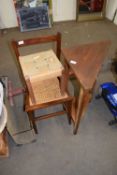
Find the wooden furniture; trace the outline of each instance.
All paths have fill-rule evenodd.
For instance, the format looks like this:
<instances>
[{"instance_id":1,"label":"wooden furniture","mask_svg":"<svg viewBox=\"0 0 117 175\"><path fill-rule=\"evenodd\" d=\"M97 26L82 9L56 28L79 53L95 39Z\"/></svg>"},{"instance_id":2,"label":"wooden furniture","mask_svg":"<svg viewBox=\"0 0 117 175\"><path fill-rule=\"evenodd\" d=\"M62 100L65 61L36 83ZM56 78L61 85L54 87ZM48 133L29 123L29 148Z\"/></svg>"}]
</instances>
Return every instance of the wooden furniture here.
<instances>
[{"instance_id":1,"label":"wooden furniture","mask_svg":"<svg viewBox=\"0 0 117 175\"><path fill-rule=\"evenodd\" d=\"M3 81L4 77L2 75L0 78L0 157L2 156L7 157L9 152L7 140L6 133L6 126L8 117L7 114L7 109L5 104L4 104L6 96L5 91L6 93L6 88L4 91L4 87L3 84L5 85Z\"/></svg>"},{"instance_id":2,"label":"wooden furniture","mask_svg":"<svg viewBox=\"0 0 117 175\"><path fill-rule=\"evenodd\" d=\"M45 119L66 113L68 114L68 115L69 122L72 114L72 105L73 97L68 93L67 86L67 79L68 73L64 68L60 62L58 58L60 58L61 40L61 35L62 34L58 33L55 35L47 36L19 41L12 41L12 45L14 49L20 68L22 75L26 88L25 110L28 114L30 122L33 127L35 131L35 133L39 133L36 126L36 122ZM20 47L29 46L29 45L46 43L49 42L55 42L56 44L56 54L52 51L54 50L49 50L42 52L38 52L36 53L23 56L20 55ZM40 116L35 116L35 111L43 108L46 109L46 108L58 104L62 104L63 106L63 110L59 111L53 113Z\"/></svg>"},{"instance_id":3,"label":"wooden furniture","mask_svg":"<svg viewBox=\"0 0 117 175\"><path fill-rule=\"evenodd\" d=\"M0 132L0 158L1 156L4 157L8 157L9 155L9 150L6 136L6 130L5 128L2 132L1 134Z\"/></svg>"},{"instance_id":4,"label":"wooden furniture","mask_svg":"<svg viewBox=\"0 0 117 175\"><path fill-rule=\"evenodd\" d=\"M75 115L72 115L73 118L72 119L74 123L74 134L76 134L80 123L80 121L86 108L88 104L91 99L92 94L94 86L95 85L97 76L100 70L102 64L104 60L107 55L108 49L109 49L110 41L101 41L103 42L98 42L89 44L79 45L71 48L63 48L62 51L63 56L65 61L65 65L68 69L70 73L71 69L73 73L79 83L79 87L80 89L78 98L76 99L76 103L73 110Z\"/></svg>"}]
</instances>

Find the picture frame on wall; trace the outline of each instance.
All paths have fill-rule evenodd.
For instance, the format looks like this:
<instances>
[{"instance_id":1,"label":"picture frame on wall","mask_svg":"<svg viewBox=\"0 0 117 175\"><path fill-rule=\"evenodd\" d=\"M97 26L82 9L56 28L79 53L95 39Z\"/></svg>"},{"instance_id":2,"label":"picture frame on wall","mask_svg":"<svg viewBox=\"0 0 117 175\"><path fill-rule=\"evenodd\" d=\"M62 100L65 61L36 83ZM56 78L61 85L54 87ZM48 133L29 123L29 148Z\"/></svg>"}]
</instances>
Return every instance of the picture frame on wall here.
<instances>
[{"instance_id":1,"label":"picture frame on wall","mask_svg":"<svg viewBox=\"0 0 117 175\"><path fill-rule=\"evenodd\" d=\"M16 11L18 22L20 29L21 32L36 30L41 29L50 28L52 25L52 0L15 0L14 3Z\"/></svg>"},{"instance_id":2,"label":"picture frame on wall","mask_svg":"<svg viewBox=\"0 0 117 175\"><path fill-rule=\"evenodd\" d=\"M105 15L106 1L107 0L77 0L77 4L76 15L77 21L95 20L103 19Z\"/></svg>"}]
</instances>

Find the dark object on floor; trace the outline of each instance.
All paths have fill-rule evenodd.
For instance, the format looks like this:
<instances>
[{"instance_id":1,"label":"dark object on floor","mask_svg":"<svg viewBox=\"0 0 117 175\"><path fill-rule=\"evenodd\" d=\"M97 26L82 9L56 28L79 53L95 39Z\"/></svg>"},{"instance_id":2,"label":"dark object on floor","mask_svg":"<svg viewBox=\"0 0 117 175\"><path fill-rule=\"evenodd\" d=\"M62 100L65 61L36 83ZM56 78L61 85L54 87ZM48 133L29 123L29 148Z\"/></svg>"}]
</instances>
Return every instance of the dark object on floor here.
<instances>
[{"instance_id":1,"label":"dark object on floor","mask_svg":"<svg viewBox=\"0 0 117 175\"><path fill-rule=\"evenodd\" d=\"M110 82L107 82L100 85L100 94L96 97L97 99L101 97L103 98L112 114L114 118L114 120L111 120L109 123L109 125L112 125L117 123L117 87L114 83Z\"/></svg>"},{"instance_id":2,"label":"dark object on floor","mask_svg":"<svg viewBox=\"0 0 117 175\"><path fill-rule=\"evenodd\" d=\"M113 73L117 74L117 50L115 53L114 59L113 57L111 68L112 72L115 72Z\"/></svg>"}]
</instances>

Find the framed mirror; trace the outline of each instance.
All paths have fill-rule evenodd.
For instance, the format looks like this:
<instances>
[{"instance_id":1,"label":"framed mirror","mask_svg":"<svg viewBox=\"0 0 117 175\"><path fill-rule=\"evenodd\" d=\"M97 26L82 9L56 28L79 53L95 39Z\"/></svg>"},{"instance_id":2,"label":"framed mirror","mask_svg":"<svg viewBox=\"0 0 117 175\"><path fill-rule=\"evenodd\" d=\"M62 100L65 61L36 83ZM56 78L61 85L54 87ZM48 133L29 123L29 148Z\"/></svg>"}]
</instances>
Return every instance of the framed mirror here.
<instances>
[{"instance_id":1,"label":"framed mirror","mask_svg":"<svg viewBox=\"0 0 117 175\"><path fill-rule=\"evenodd\" d=\"M76 14L77 12L76 16L78 22L79 21L94 20L103 19L105 15L106 0L77 0L77 5Z\"/></svg>"},{"instance_id":2,"label":"framed mirror","mask_svg":"<svg viewBox=\"0 0 117 175\"><path fill-rule=\"evenodd\" d=\"M34 30L41 29L50 28L52 24L52 0L14 0L14 3L16 11L18 22L20 29L21 32L29 31Z\"/></svg>"}]
</instances>

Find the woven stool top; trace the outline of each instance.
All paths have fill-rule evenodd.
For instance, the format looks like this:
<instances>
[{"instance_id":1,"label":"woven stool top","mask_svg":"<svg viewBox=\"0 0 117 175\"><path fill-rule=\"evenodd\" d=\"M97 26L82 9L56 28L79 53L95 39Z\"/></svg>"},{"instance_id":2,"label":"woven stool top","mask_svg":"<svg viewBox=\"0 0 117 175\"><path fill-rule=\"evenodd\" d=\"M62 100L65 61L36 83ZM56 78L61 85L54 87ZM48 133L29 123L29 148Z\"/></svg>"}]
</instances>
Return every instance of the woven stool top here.
<instances>
[{"instance_id":1,"label":"woven stool top","mask_svg":"<svg viewBox=\"0 0 117 175\"><path fill-rule=\"evenodd\" d=\"M64 98L64 97L68 96L66 94L63 96L62 95L60 89L59 81L58 78L51 78L53 79L49 79L35 82L36 83L32 83L32 87L35 99L37 104L39 104L52 101L55 100L56 100L62 97ZM30 99L30 106L32 102L31 101Z\"/></svg>"},{"instance_id":2,"label":"woven stool top","mask_svg":"<svg viewBox=\"0 0 117 175\"><path fill-rule=\"evenodd\" d=\"M62 73L63 67L61 63L58 59L54 52L51 50L47 50L49 51L40 52L24 56L20 56L19 59L23 73L24 77L29 77L30 79L37 80L41 80L54 77L60 76Z\"/></svg>"}]
</instances>

